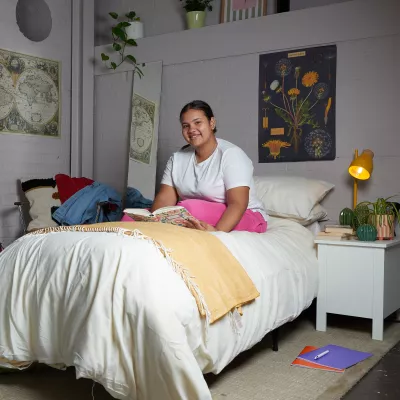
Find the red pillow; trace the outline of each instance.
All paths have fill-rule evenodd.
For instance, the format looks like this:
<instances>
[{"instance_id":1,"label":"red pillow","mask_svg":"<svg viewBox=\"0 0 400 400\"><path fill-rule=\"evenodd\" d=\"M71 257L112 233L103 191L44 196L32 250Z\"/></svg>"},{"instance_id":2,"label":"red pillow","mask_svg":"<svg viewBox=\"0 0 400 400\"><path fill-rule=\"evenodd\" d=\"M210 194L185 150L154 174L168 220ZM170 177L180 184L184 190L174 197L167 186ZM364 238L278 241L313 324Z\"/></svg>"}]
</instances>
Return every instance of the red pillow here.
<instances>
[{"instance_id":1,"label":"red pillow","mask_svg":"<svg viewBox=\"0 0 400 400\"><path fill-rule=\"evenodd\" d=\"M63 203L74 194L85 187L91 185L94 181L88 178L83 177L81 178L71 178L70 176L63 174L56 174L55 178L57 185L61 203Z\"/></svg>"}]
</instances>

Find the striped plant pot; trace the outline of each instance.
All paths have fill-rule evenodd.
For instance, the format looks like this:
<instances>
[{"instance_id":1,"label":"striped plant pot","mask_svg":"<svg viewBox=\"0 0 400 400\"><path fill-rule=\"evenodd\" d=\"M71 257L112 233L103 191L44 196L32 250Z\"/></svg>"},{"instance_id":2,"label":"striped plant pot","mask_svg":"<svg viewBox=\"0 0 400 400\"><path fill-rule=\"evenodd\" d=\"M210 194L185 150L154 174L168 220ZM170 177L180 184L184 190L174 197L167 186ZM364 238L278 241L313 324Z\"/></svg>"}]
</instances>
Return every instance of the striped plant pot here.
<instances>
[{"instance_id":1,"label":"striped plant pot","mask_svg":"<svg viewBox=\"0 0 400 400\"><path fill-rule=\"evenodd\" d=\"M392 240L394 237L395 223L394 225L395 215L371 215L370 218L372 224L376 227L377 231L377 240Z\"/></svg>"}]
</instances>

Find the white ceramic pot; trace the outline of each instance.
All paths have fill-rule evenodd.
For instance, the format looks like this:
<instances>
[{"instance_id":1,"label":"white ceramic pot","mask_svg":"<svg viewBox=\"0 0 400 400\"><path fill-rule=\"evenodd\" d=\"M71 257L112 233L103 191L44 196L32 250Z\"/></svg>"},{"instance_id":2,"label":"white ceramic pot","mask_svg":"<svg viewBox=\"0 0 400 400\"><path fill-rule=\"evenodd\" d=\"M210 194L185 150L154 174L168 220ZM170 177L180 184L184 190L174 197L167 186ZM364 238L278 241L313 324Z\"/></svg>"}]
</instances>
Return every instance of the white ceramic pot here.
<instances>
[{"instance_id":1,"label":"white ceramic pot","mask_svg":"<svg viewBox=\"0 0 400 400\"><path fill-rule=\"evenodd\" d=\"M132 22L129 22L131 25L125 28L126 33L128 37L128 39L135 39L133 40L139 39L144 37L144 30L143 23L140 21L136 21Z\"/></svg>"}]
</instances>

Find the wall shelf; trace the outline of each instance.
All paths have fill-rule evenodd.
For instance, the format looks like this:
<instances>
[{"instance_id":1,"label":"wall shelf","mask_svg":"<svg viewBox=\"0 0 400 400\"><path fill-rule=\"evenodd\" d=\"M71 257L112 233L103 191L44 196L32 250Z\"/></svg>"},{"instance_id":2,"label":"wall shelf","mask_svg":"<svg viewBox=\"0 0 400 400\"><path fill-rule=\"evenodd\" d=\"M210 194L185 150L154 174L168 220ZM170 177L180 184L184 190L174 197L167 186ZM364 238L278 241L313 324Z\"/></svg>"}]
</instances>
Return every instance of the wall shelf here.
<instances>
[{"instance_id":1,"label":"wall shelf","mask_svg":"<svg viewBox=\"0 0 400 400\"><path fill-rule=\"evenodd\" d=\"M295 48L305 47L394 34L398 33L398 16L400 12L400 0L354 0L347 2L271 15L247 20L208 26L199 29L182 31L149 37L138 40L138 47L133 48L132 53L140 63L154 61L162 61L164 66L236 56ZM100 75L114 72L108 69L102 64L100 55L103 51L110 55L111 45L95 46L95 74ZM115 72L120 72L132 70L132 65L124 63ZM336 28L341 25L341 29Z\"/></svg>"}]
</instances>

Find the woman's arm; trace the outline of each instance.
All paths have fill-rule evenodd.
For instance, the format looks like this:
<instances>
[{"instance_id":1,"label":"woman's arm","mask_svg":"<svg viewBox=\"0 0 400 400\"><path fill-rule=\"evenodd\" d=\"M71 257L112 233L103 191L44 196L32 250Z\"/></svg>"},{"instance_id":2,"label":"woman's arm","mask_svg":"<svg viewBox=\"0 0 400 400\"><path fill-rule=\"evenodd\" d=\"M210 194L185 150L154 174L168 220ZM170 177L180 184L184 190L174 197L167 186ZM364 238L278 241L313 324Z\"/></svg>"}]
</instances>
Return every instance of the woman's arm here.
<instances>
[{"instance_id":1,"label":"woman's arm","mask_svg":"<svg viewBox=\"0 0 400 400\"><path fill-rule=\"evenodd\" d=\"M214 228L218 231L230 232L239 222L247 209L249 201L249 193L250 189L246 186L241 186L227 190L226 195L227 208Z\"/></svg>"},{"instance_id":2,"label":"woman's arm","mask_svg":"<svg viewBox=\"0 0 400 400\"><path fill-rule=\"evenodd\" d=\"M156 196L150 211L153 212L158 209L164 207L171 206L175 206L178 200L178 196L175 188L171 186L165 184L161 184L160 189L157 195Z\"/></svg>"}]
</instances>

